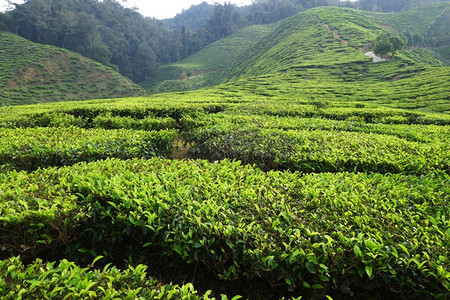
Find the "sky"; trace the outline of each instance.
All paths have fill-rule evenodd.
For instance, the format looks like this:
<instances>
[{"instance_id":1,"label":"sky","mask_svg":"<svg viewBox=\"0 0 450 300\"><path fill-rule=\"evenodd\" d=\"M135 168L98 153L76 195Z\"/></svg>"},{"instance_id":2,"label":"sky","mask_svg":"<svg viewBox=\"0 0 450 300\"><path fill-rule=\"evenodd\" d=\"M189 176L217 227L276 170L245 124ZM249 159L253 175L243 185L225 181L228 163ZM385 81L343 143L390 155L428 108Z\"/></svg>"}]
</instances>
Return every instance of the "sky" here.
<instances>
[{"instance_id":1,"label":"sky","mask_svg":"<svg viewBox=\"0 0 450 300\"><path fill-rule=\"evenodd\" d=\"M207 2L212 4L217 3L221 4L230 2L239 6L251 4L252 0L233 0L229 1L221 0L222 1L214 0L162 0L164 1L156 0L127 0L128 4L124 3L126 6L137 7L139 12L145 16L154 17L158 19L173 18L177 13L181 13L183 9L188 9L192 5L199 4L203 2Z\"/></svg>"},{"instance_id":2,"label":"sky","mask_svg":"<svg viewBox=\"0 0 450 300\"><path fill-rule=\"evenodd\" d=\"M137 9L142 15L159 19L171 18L175 16L177 13L181 13L183 9L188 9L192 5L199 4L203 2L207 2L212 4L217 3L221 4L230 2L239 6L251 4L252 0L161 0L122 0L121 2L124 6L129 7L136 7ZM0 10L3 11L7 8L7 0L0 0ZM24 3L20 0L15 0L11 2L18 3Z\"/></svg>"}]
</instances>

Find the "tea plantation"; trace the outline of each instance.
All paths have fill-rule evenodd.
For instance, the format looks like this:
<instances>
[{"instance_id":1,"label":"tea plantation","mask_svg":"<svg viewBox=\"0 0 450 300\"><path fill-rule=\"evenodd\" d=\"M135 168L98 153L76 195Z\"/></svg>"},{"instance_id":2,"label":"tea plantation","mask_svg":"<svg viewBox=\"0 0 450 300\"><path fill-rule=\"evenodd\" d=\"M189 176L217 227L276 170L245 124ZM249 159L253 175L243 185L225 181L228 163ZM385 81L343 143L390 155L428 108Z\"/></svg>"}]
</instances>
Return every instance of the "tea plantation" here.
<instances>
[{"instance_id":1,"label":"tea plantation","mask_svg":"<svg viewBox=\"0 0 450 300\"><path fill-rule=\"evenodd\" d=\"M15 35L0 30L0 106L59 101L68 101L108 97L138 96L143 94L142 89L132 82L111 69L68 50L46 45L37 44Z\"/></svg>"},{"instance_id":2,"label":"tea plantation","mask_svg":"<svg viewBox=\"0 0 450 300\"><path fill-rule=\"evenodd\" d=\"M240 55L245 52L276 27L277 23L273 24L248 26L237 33L222 39L206 47L185 59L171 64L162 66L156 70L155 75L140 84L142 87L151 94L198 89L210 85L220 76L220 71L229 65Z\"/></svg>"},{"instance_id":3,"label":"tea plantation","mask_svg":"<svg viewBox=\"0 0 450 300\"><path fill-rule=\"evenodd\" d=\"M428 63L402 53L395 59L375 64L358 49L373 40L383 29L361 17L356 10L319 7L283 21L275 30L278 42L268 38L239 57L240 67L222 73L231 80L216 86L189 92L167 93L138 97L0 107L0 295L6 299L380 299L447 299L450 294L450 67ZM302 43L310 37L320 39L328 35L322 54L306 59L303 46L316 49L315 43ZM315 30L300 31L309 22L322 24ZM346 24L339 18L340 14L350 20Z\"/></svg>"}]
</instances>

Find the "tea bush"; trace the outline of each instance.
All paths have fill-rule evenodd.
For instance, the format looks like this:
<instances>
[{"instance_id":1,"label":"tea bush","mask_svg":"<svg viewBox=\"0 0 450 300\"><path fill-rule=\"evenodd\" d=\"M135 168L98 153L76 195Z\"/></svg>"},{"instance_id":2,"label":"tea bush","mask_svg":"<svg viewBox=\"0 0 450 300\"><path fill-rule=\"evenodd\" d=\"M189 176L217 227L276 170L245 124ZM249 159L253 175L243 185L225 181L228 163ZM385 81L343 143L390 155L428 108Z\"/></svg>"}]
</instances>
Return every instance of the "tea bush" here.
<instances>
[{"instance_id":1,"label":"tea bush","mask_svg":"<svg viewBox=\"0 0 450 300\"><path fill-rule=\"evenodd\" d=\"M126 159L137 157L149 158L154 156L171 157L177 137L176 132L168 130L158 131L142 131L91 129L87 130L75 127L61 128L48 128L4 129L0 131L0 164L7 165L15 169L32 170L42 167L68 165L83 161L89 161L114 157Z\"/></svg>"},{"instance_id":2,"label":"tea bush","mask_svg":"<svg viewBox=\"0 0 450 300\"><path fill-rule=\"evenodd\" d=\"M303 297L317 299L368 298L447 299L450 291L449 254L450 136L449 68L442 66L428 50L405 51L396 59L374 64L362 53L369 51L374 38L386 29L376 25L384 15L342 8L321 8L306 11L273 26L268 35L226 68L198 75L193 63L184 70L198 76L190 82L167 83L159 88L182 88L224 82L217 86L192 92L166 93L143 97L0 107L0 297L36 299L44 297L67 298L111 297L176 298L218 297L223 290L233 296L237 285L247 298ZM70 91L77 89L109 95L110 82L74 82L75 77L59 80L33 80L34 88L12 87L4 93L11 104L20 104L24 97L31 103L44 93L70 99ZM163 282L192 282L200 293L196 293L191 284L175 286L158 283L144 272L145 266ZM387 24L423 27L427 23L401 24L386 18ZM203 59L209 70L216 61ZM54 86L54 91L45 90L45 83ZM12 76L0 74L7 82ZM167 270L166 261L176 270Z\"/></svg>"},{"instance_id":3,"label":"tea bush","mask_svg":"<svg viewBox=\"0 0 450 300\"><path fill-rule=\"evenodd\" d=\"M294 171L311 172L337 172L346 171L365 172L422 174L436 170L443 170L450 173L450 148L448 142L420 143L406 140L393 136L372 133L314 130L295 130L263 129L253 126L230 126L226 124L202 128L195 132L192 139L194 145L191 151L195 157L206 158L212 161L226 158L231 159L238 159L245 163L256 164L264 170L277 169L289 169Z\"/></svg>"},{"instance_id":4,"label":"tea bush","mask_svg":"<svg viewBox=\"0 0 450 300\"><path fill-rule=\"evenodd\" d=\"M367 292L366 282L370 278L372 289L400 289L412 297L425 296L444 297L450 287L448 254L450 176L440 171L419 176L397 174L329 173L304 175L297 173L272 171L265 173L253 166L243 166L238 162L223 161L211 164L204 161L172 161L160 159L122 161L114 159L60 168L43 169L31 173L15 172L0 174L0 183L2 194L0 235L2 247L14 254L24 254L52 249L53 244L60 245L78 239L91 246L95 253L122 236L127 236L133 240L135 247L163 247L165 255L178 257L189 263L198 262L206 266L223 279L265 278L273 284L283 284L289 287L336 289L344 283L356 291Z\"/></svg>"},{"instance_id":5,"label":"tea bush","mask_svg":"<svg viewBox=\"0 0 450 300\"><path fill-rule=\"evenodd\" d=\"M131 266L125 270L120 270L109 264L102 269L83 268L70 261L63 260L58 263L54 262L45 263L39 259L25 266L18 256L0 262L0 294L3 299L139 299L212 299L206 294L202 296L197 294L192 284L180 285L163 285L153 278L147 276L146 271L147 267L143 265Z\"/></svg>"}]
</instances>

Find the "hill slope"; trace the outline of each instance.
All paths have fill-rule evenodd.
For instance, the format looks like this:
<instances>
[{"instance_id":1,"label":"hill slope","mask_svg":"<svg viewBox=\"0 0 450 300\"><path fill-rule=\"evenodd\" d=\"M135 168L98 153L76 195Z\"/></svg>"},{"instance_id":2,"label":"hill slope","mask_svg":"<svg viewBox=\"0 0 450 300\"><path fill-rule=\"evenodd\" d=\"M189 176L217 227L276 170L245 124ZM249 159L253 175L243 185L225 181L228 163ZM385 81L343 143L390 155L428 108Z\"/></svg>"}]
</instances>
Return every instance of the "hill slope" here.
<instances>
[{"instance_id":1,"label":"hill slope","mask_svg":"<svg viewBox=\"0 0 450 300\"><path fill-rule=\"evenodd\" d=\"M224 81L239 77L243 75L248 76L260 75L277 72L285 72L293 68L314 68L367 62L372 60L364 56L364 52L371 50L377 36L387 30L379 22L379 16L388 16L384 14L376 14L378 18L369 13L358 10L346 8L321 7L305 11L287 19L273 32L260 41L245 54L238 59L223 75ZM429 64L438 65L442 64L428 51L409 51L403 50L404 59L408 57L411 62L424 62ZM399 15L395 15L390 18L397 20L397 16L403 17ZM425 20L424 25L429 21Z\"/></svg>"},{"instance_id":2,"label":"hill slope","mask_svg":"<svg viewBox=\"0 0 450 300\"><path fill-rule=\"evenodd\" d=\"M427 48L436 51L441 57L450 62L450 1L433 4L413 9L397 14L388 14L368 13L368 15L375 17L377 22L381 25L389 26L391 30L400 33L409 45L421 47L425 44Z\"/></svg>"},{"instance_id":3,"label":"hill slope","mask_svg":"<svg viewBox=\"0 0 450 300\"><path fill-rule=\"evenodd\" d=\"M352 9L327 7L312 9L294 16L284 21L275 31L264 38L235 61L229 68L224 71L220 82L230 82L223 87L240 95L244 91L261 96L283 98L285 94L296 94L299 99L307 99L312 102L326 102L331 100L376 102L393 107L442 112L450 112L449 94L446 88L450 79L450 68L444 67L427 49L402 50L396 59L374 64L364 53L373 47L373 42L380 33L385 32L384 28L377 24L375 18L368 18L365 12Z\"/></svg>"},{"instance_id":4,"label":"hill slope","mask_svg":"<svg viewBox=\"0 0 450 300\"><path fill-rule=\"evenodd\" d=\"M0 105L12 105L45 102L76 100L112 97L136 96L144 93L140 87L111 69L75 53L55 47L34 43L15 35L0 31Z\"/></svg>"},{"instance_id":5,"label":"hill slope","mask_svg":"<svg viewBox=\"0 0 450 300\"><path fill-rule=\"evenodd\" d=\"M250 26L230 36L215 42L203 49L185 59L178 62L163 66L156 70L155 74L152 78L141 83L142 87L152 94L163 92L192 90L200 88L208 85L210 81L218 75L218 71L231 64L236 58L247 50L268 34L274 30L276 23L269 25L258 25Z\"/></svg>"},{"instance_id":6,"label":"hill slope","mask_svg":"<svg viewBox=\"0 0 450 300\"><path fill-rule=\"evenodd\" d=\"M371 13L349 8L321 7L305 11L268 27L255 26L247 28L232 36L219 41L179 62L161 67L154 78L143 83L142 86L151 93L193 90L203 87L223 83L243 77L250 77L301 69L303 77L313 76L317 68L330 69L333 73L340 72L338 66L347 66L352 69L357 64L371 63L371 59L363 54L372 49L376 37L383 32L390 31L398 33L405 37L414 35L421 30L426 31L427 25L435 19L446 5L446 3L440 3L400 14ZM406 64L423 63L434 66L441 66L446 63L432 51L411 46L409 50L399 51L399 58ZM442 26L434 25L438 30L427 33L436 40L443 31ZM384 71L394 74L398 71L395 64L387 64L393 68ZM374 66L368 65L365 69L370 70ZM369 70L367 76L372 76ZM416 24L412 20L419 20ZM334 75L328 72L328 76Z\"/></svg>"},{"instance_id":7,"label":"hill slope","mask_svg":"<svg viewBox=\"0 0 450 300\"><path fill-rule=\"evenodd\" d=\"M286 20L274 32L263 39L235 64L228 76L234 77L242 74L251 75L259 75L281 71L285 71L289 68L301 66L322 66L369 60L357 48L362 47L368 42L375 39L378 29L376 25L364 18L356 10L344 9L317 8L298 14Z\"/></svg>"}]
</instances>

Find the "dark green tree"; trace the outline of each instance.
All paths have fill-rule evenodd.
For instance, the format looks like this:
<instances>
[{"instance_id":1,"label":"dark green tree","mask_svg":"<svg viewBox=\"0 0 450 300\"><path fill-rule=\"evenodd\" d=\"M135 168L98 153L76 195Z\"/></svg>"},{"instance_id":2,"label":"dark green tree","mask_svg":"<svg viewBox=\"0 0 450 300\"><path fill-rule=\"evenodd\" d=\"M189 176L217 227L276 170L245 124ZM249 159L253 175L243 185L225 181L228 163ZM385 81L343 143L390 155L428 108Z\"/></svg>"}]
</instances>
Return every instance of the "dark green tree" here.
<instances>
[{"instance_id":1,"label":"dark green tree","mask_svg":"<svg viewBox=\"0 0 450 300\"><path fill-rule=\"evenodd\" d=\"M10 18L9 15L4 13L0 12L0 30L7 31L8 29L7 23L8 24L10 22L9 19Z\"/></svg>"},{"instance_id":2,"label":"dark green tree","mask_svg":"<svg viewBox=\"0 0 450 300\"><path fill-rule=\"evenodd\" d=\"M192 5L189 9L181 11L182 13L176 15L174 18L170 19L161 20L162 24L163 24L173 30L181 31L184 26L188 30L193 32L207 23L210 18L214 15L215 5L204 2L197 5Z\"/></svg>"},{"instance_id":3,"label":"dark green tree","mask_svg":"<svg viewBox=\"0 0 450 300\"><path fill-rule=\"evenodd\" d=\"M394 60L397 51L402 49L404 47L405 43L398 35L390 35L388 38L389 43L392 45L391 51L390 51Z\"/></svg>"},{"instance_id":4,"label":"dark green tree","mask_svg":"<svg viewBox=\"0 0 450 300\"><path fill-rule=\"evenodd\" d=\"M375 54L385 57L390 53L391 54L391 58L394 59L397 51L402 49L405 43L404 42L399 36L387 33L383 33L377 37L373 50Z\"/></svg>"},{"instance_id":5,"label":"dark green tree","mask_svg":"<svg viewBox=\"0 0 450 300\"><path fill-rule=\"evenodd\" d=\"M416 47L420 47L424 45L424 36L416 33L412 37L412 45Z\"/></svg>"},{"instance_id":6,"label":"dark green tree","mask_svg":"<svg viewBox=\"0 0 450 300\"><path fill-rule=\"evenodd\" d=\"M376 55L381 55L379 56L385 57L391 52L392 46L392 45L387 37L380 37L382 38L377 38L373 51Z\"/></svg>"},{"instance_id":7,"label":"dark green tree","mask_svg":"<svg viewBox=\"0 0 450 300\"><path fill-rule=\"evenodd\" d=\"M236 31L243 26L243 21L239 12L236 10L234 5L229 3L222 5L217 5L213 16L206 24L207 37L207 42L210 43L219 39L230 35Z\"/></svg>"}]
</instances>

